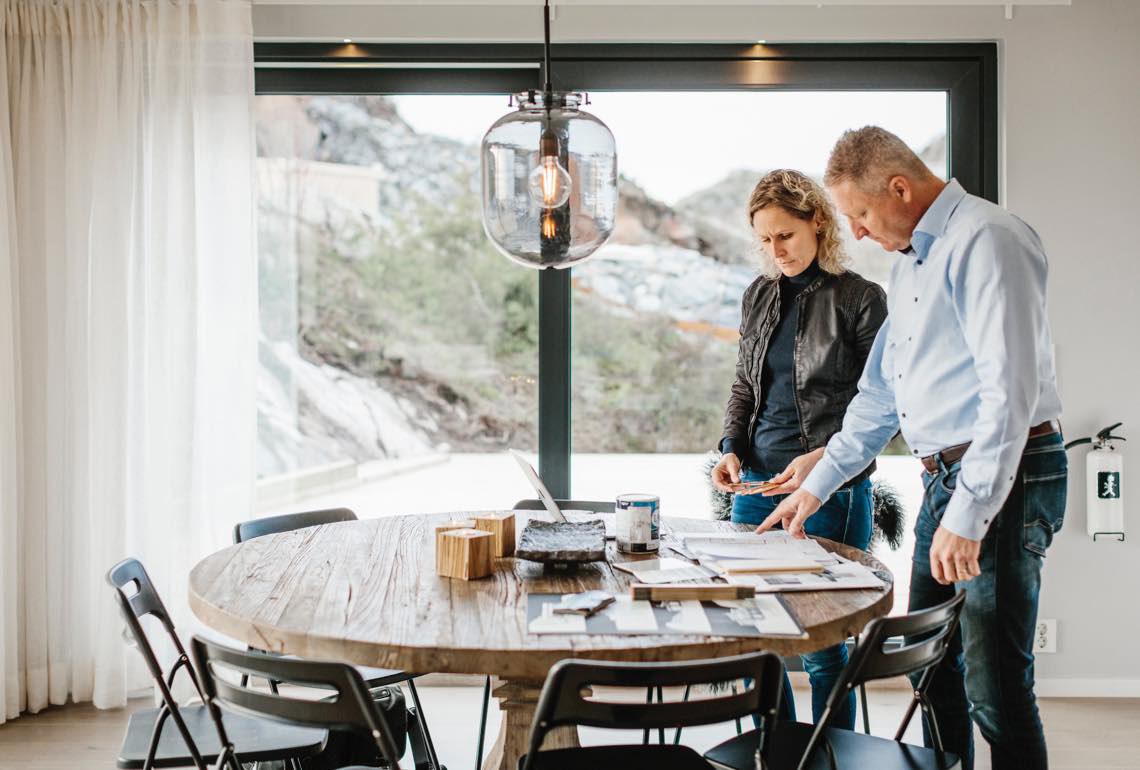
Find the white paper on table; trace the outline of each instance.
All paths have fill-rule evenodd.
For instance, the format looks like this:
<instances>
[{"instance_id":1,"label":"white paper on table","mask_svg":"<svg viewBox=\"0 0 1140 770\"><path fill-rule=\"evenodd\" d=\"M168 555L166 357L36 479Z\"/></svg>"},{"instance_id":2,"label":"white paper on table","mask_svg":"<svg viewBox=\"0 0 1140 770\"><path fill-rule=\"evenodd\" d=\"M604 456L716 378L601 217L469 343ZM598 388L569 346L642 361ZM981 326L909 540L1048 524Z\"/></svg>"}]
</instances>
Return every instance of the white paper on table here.
<instances>
[{"instance_id":1,"label":"white paper on table","mask_svg":"<svg viewBox=\"0 0 1140 770\"><path fill-rule=\"evenodd\" d=\"M722 534L689 534L684 538L685 547L699 556L726 559L763 559L787 561L796 561L807 558L823 563L832 563L836 558L813 539L797 539L782 531L773 531L760 534L752 533Z\"/></svg>"},{"instance_id":2,"label":"white paper on table","mask_svg":"<svg viewBox=\"0 0 1140 770\"><path fill-rule=\"evenodd\" d=\"M583 634L587 632L586 617L580 614L557 614L553 612L556 603L548 603L543 605L542 615L531 621L528 627L528 632L536 634Z\"/></svg>"},{"instance_id":3,"label":"white paper on table","mask_svg":"<svg viewBox=\"0 0 1140 770\"><path fill-rule=\"evenodd\" d=\"M778 598L773 595L762 595L751 598L735 600L716 600L718 606L730 609L730 617L741 625L753 625L760 633L767 635L793 636L802 637L806 636Z\"/></svg>"},{"instance_id":4,"label":"white paper on table","mask_svg":"<svg viewBox=\"0 0 1140 770\"><path fill-rule=\"evenodd\" d=\"M627 595L619 595L615 597L615 602L603 610L603 614L613 621L619 632L631 633L642 632L655 632L659 630L658 624L650 601L642 600L635 600Z\"/></svg>"},{"instance_id":5,"label":"white paper on table","mask_svg":"<svg viewBox=\"0 0 1140 770\"><path fill-rule=\"evenodd\" d=\"M712 631L711 624L699 600L688 600L675 603L679 605L677 611L667 624L667 628L683 633L711 635Z\"/></svg>"},{"instance_id":6,"label":"white paper on table","mask_svg":"<svg viewBox=\"0 0 1140 770\"><path fill-rule=\"evenodd\" d=\"M830 590L875 589L884 587L885 583L864 565L844 559L833 565L827 566L822 573L748 574L733 574L725 577L730 583L754 586L758 593Z\"/></svg>"},{"instance_id":7,"label":"white paper on table","mask_svg":"<svg viewBox=\"0 0 1140 770\"><path fill-rule=\"evenodd\" d=\"M624 562L612 562L612 567L629 573L642 583L649 584L663 584L696 580L707 580L713 573L708 569L682 560L669 557L658 559Z\"/></svg>"}]
</instances>

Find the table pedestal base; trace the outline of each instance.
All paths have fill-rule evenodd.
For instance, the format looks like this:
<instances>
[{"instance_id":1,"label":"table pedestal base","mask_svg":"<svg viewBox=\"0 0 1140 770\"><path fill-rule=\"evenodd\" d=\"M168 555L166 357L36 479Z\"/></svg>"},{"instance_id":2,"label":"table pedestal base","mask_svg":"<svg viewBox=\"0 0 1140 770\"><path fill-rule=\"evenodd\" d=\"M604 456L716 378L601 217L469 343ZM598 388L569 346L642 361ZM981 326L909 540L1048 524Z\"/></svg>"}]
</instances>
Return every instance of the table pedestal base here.
<instances>
[{"instance_id":1,"label":"table pedestal base","mask_svg":"<svg viewBox=\"0 0 1140 770\"><path fill-rule=\"evenodd\" d=\"M498 699L502 717L499 733L483 764L483 770L518 770L518 759L527 752L530 733L538 700L542 686L542 682L506 681L495 678L492 695ZM577 727L561 727L548 732L542 745L543 750L579 747Z\"/></svg>"}]
</instances>

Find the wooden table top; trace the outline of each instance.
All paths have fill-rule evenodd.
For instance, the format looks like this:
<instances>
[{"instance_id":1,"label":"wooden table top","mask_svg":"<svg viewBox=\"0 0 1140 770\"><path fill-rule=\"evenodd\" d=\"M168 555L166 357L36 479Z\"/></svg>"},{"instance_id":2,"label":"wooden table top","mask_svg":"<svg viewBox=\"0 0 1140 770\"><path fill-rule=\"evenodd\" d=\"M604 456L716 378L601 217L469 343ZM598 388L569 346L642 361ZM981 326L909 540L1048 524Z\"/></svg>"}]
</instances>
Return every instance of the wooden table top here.
<instances>
[{"instance_id":1,"label":"wooden table top","mask_svg":"<svg viewBox=\"0 0 1140 770\"><path fill-rule=\"evenodd\" d=\"M641 635L530 635L526 628L527 593L570 593L596 588L626 594L631 577L604 561L588 564L569 574L545 573L541 564L513 558L497 559L492 576L471 582L440 577L435 574L434 525L473 516L480 512L458 512L449 514L419 514L337 523L254 539L210 555L195 566L190 577L190 605L201 621L215 630L260 649L303 656L413 672L492 674L508 679L542 680L553 663L570 656L614 660L676 660L723 656L764 649L781 654L801 653L829 646L859 632L871 619L887 614L892 606L893 580L883 589L785 593L786 603L810 635L808 639ZM712 520L665 517L662 532L747 531L750 527ZM822 539L824 547L889 575L886 566L865 552ZM618 553L611 540L607 545L608 559L621 562L647 557ZM529 515L518 510L519 531Z\"/></svg>"}]
</instances>

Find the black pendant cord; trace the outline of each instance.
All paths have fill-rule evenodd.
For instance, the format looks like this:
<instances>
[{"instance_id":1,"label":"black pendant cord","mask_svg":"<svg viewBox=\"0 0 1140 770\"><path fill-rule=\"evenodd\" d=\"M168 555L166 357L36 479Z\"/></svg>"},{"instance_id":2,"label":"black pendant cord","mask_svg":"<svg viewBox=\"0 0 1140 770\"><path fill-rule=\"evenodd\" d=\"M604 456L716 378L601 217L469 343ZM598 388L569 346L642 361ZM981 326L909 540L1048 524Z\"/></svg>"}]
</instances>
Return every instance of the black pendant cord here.
<instances>
[{"instance_id":1,"label":"black pendant cord","mask_svg":"<svg viewBox=\"0 0 1140 770\"><path fill-rule=\"evenodd\" d=\"M545 80L544 87L544 91L547 97L547 105L549 111L549 100L553 90L551 81L550 70L550 15L549 0L546 0L544 7L544 76Z\"/></svg>"}]
</instances>

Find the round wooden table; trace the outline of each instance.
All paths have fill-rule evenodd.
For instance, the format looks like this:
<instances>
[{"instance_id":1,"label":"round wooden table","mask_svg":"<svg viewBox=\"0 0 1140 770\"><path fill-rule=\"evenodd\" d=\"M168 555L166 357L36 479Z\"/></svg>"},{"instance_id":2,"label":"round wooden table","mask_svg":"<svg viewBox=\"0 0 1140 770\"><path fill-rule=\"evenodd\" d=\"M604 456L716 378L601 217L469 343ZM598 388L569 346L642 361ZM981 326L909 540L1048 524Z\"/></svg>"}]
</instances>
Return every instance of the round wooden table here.
<instances>
[{"instance_id":1,"label":"round wooden table","mask_svg":"<svg viewBox=\"0 0 1140 770\"><path fill-rule=\"evenodd\" d=\"M527 593L571 593L595 588L626 594L631 576L605 562L590 563L569 574L545 572L541 564L513 558L496 559L492 576L467 582L436 576L434 527L449 520L469 518L482 512L409 515L338 523L253 539L212 554L194 567L190 579L190 605L201 621L220 632L262 650L420 673L492 674L498 679L493 694L501 702L502 726L484 765L485 770L516 770L518 756L525 752L535 704L545 676L555 662L570 657L634 661L700 659L766 649L784 655L823 649L860 632L869 620L889 613L894 586L885 565L863 551L822 539L824 547L888 575L885 589L784 593L785 602L809 634L807 639L688 636L638 636L530 635L526 628ZM673 532L748 531L752 527L702 519L665 518L662 528L666 543ZM575 730L552 731L543 746L554 748L577 745ZM611 540L606 547L610 562L652 558L618 553ZM518 532L529 514L516 511Z\"/></svg>"}]
</instances>

